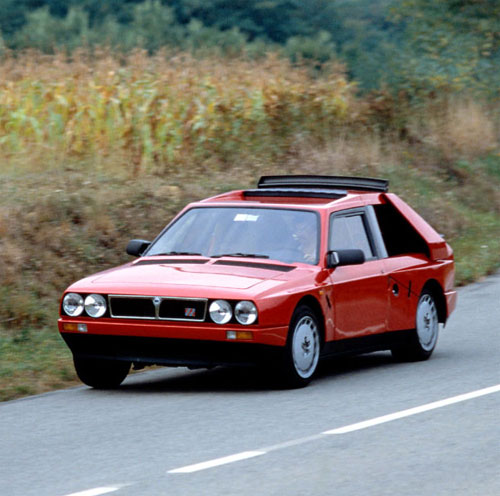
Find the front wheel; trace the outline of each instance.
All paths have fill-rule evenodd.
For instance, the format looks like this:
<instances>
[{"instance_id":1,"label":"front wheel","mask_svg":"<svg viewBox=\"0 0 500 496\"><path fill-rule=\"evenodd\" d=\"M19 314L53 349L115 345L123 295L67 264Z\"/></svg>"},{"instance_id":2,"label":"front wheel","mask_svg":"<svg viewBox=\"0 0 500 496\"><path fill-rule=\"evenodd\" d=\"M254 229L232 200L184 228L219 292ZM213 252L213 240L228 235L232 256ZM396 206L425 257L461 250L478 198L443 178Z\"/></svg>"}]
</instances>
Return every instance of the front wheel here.
<instances>
[{"instance_id":1,"label":"front wheel","mask_svg":"<svg viewBox=\"0 0 500 496\"><path fill-rule=\"evenodd\" d=\"M113 389L118 387L127 376L130 369L131 363L126 361L95 359L85 358L74 356L74 364L77 375L83 383L97 389Z\"/></svg>"},{"instance_id":2,"label":"front wheel","mask_svg":"<svg viewBox=\"0 0 500 496\"><path fill-rule=\"evenodd\" d=\"M316 371L319 360L321 343L318 320L316 314L307 306L300 306L295 311L292 317L289 329L289 333L286 347L284 353L283 363L281 369L281 374L286 386L291 387L304 387L310 382Z\"/></svg>"},{"instance_id":3,"label":"front wheel","mask_svg":"<svg viewBox=\"0 0 500 496\"><path fill-rule=\"evenodd\" d=\"M392 353L395 358L400 360L419 361L428 359L431 355L436 345L439 332L439 321L437 307L433 294L428 290L424 290L420 296L417 306L415 321L415 328L408 343L401 347L393 349Z\"/></svg>"}]
</instances>

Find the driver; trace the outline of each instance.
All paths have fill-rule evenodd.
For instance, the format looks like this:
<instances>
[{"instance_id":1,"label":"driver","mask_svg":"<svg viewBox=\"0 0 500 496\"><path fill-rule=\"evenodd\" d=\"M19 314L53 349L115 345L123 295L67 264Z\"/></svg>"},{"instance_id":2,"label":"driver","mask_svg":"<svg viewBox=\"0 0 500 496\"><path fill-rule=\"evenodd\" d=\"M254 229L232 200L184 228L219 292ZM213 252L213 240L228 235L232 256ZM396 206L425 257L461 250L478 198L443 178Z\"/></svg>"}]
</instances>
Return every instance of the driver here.
<instances>
[{"instance_id":1,"label":"driver","mask_svg":"<svg viewBox=\"0 0 500 496\"><path fill-rule=\"evenodd\" d=\"M306 220L303 220L297 224L293 236L297 246L303 258L301 261L308 263L316 263L317 253L316 254L317 238L317 234L315 224Z\"/></svg>"}]
</instances>

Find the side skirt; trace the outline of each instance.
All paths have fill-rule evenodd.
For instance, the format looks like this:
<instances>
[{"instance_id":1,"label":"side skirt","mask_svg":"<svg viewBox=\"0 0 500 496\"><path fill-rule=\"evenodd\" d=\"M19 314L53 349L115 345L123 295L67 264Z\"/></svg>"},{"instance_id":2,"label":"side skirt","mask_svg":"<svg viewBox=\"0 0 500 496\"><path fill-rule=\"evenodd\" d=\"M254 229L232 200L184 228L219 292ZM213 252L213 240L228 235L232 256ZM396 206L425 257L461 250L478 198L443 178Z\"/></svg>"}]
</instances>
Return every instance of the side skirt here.
<instances>
[{"instance_id":1,"label":"side skirt","mask_svg":"<svg viewBox=\"0 0 500 496\"><path fill-rule=\"evenodd\" d=\"M322 351L322 357L326 357L344 355L352 355L387 350L400 347L407 343L411 338L413 330L400 330L356 338L331 341L324 344Z\"/></svg>"}]
</instances>

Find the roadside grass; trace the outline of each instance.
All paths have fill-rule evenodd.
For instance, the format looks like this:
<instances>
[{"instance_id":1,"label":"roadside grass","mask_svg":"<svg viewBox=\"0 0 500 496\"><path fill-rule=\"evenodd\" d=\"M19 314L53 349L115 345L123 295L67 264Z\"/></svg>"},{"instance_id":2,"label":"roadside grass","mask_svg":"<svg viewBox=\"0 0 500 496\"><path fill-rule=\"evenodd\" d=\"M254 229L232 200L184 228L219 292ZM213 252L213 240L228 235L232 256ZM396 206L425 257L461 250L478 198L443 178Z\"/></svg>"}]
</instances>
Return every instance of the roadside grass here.
<instances>
[{"instance_id":1,"label":"roadside grass","mask_svg":"<svg viewBox=\"0 0 500 496\"><path fill-rule=\"evenodd\" d=\"M500 216L497 214L482 213L482 214L475 213L471 214L470 223L464 234L452 242L455 255L457 276L457 285L464 285L479 280L484 276L495 272L500 266L499 256L500 252Z\"/></svg>"},{"instance_id":2,"label":"roadside grass","mask_svg":"<svg viewBox=\"0 0 500 496\"><path fill-rule=\"evenodd\" d=\"M72 361L71 354L58 334L55 325L51 327L33 328L24 328L21 332L13 334L11 330L0 328L0 401L5 401L24 396L36 394L66 387L78 384Z\"/></svg>"}]
</instances>

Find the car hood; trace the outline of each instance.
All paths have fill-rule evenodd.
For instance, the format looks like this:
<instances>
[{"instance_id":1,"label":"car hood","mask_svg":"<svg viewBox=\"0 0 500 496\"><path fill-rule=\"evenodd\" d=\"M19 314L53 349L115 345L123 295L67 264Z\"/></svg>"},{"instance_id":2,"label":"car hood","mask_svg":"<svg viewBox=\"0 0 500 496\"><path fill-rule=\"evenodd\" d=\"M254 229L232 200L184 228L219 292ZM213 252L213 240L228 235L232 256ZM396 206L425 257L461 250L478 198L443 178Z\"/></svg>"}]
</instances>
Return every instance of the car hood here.
<instances>
[{"instance_id":1,"label":"car hood","mask_svg":"<svg viewBox=\"0 0 500 496\"><path fill-rule=\"evenodd\" d=\"M70 291L128 294L168 295L173 294L180 296L212 297L216 293L222 297L227 297L237 293L253 294L272 289L291 281L299 279L315 271L312 266L299 266L263 261L251 261L240 259L193 259L178 261L174 259L162 260L144 258L132 263L91 276L76 283L70 287Z\"/></svg>"}]
</instances>

